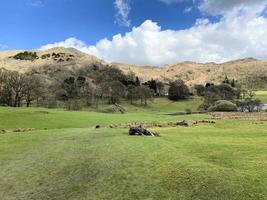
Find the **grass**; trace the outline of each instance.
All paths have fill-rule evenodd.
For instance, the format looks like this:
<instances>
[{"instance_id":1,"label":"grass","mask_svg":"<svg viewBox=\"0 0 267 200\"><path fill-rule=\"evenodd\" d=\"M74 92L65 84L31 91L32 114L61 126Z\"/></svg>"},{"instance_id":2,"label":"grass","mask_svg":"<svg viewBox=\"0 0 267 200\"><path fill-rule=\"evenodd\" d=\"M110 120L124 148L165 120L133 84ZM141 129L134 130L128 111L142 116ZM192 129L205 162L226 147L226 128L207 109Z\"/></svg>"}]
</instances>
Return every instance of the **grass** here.
<instances>
[{"instance_id":1,"label":"grass","mask_svg":"<svg viewBox=\"0 0 267 200\"><path fill-rule=\"evenodd\" d=\"M0 108L0 128L4 129L13 128L36 128L36 131L21 133L9 133L0 135L0 196L2 200L17 199L35 200L40 199L86 199L90 200L111 199L134 199L138 200L155 199L189 199L228 199L266 199L267 193L267 122L235 120L219 120L216 124L206 125L199 125L191 127L161 128L153 130L160 132L162 137L156 138L127 136L127 129L91 128L97 124L124 123L134 121L175 121L185 119L192 119L209 118L208 115L169 116L160 114L166 110L170 111L186 107L177 103L165 107L160 103L156 102L148 108L136 108L132 107L133 111L125 115L88 112L69 112L61 110L51 110L35 108L26 109ZM164 101L163 98L156 101Z\"/></svg>"},{"instance_id":2,"label":"grass","mask_svg":"<svg viewBox=\"0 0 267 200\"><path fill-rule=\"evenodd\" d=\"M29 108L9 108L0 108L0 129L24 128L47 129L77 128L88 128L93 127L97 125L105 125L125 123L132 122L144 122L171 121L175 121L183 119L199 119L209 117L208 115L204 115L200 114L196 115L178 116L170 116L155 112L149 111L151 112L140 111L136 112L132 112L124 114L99 113L95 112L75 111L68 111L56 109Z\"/></svg>"},{"instance_id":3,"label":"grass","mask_svg":"<svg viewBox=\"0 0 267 200\"><path fill-rule=\"evenodd\" d=\"M260 99L263 103L267 103L267 91L257 91L256 94L256 98Z\"/></svg>"},{"instance_id":4,"label":"grass","mask_svg":"<svg viewBox=\"0 0 267 200\"><path fill-rule=\"evenodd\" d=\"M186 109L190 109L193 111L197 111L202 102L201 98L197 97L195 97L189 100L183 100L176 102L174 102L162 97L163 98L156 98L152 101L149 101L147 106L142 106L140 105L140 101L134 101L132 105L127 101L123 101L122 104L127 110L127 111L132 113L141 112L152 113L159 112L163 113L170 112L182 112L186 110ZM101 110L103 111L107 110L111 106L106 102L102 102L100 112ZM95 111L96 110L91 108L90 112L91 111Z\"/></svg>"}]
</instances>

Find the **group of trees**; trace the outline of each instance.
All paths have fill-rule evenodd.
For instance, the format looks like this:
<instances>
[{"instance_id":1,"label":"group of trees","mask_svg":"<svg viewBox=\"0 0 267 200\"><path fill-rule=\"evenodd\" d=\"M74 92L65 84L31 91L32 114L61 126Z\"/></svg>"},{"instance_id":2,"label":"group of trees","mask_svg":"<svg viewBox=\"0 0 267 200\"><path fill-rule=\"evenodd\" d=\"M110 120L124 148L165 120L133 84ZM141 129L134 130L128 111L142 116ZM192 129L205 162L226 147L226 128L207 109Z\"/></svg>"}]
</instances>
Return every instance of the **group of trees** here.
<instances>
[{"instance_id":1,"label":"group of trees","mask_svg":"<svg viewBox=\"0 0 267 200\"><path fill-rule=\"evenodd\" d=\"M75 70L67 69L63 69L51 66L43 66L43 68L33 70L26 73L21 73L0 69L0 105L18 107L25 105L28 107L33 104L38 106L51 107L64 107L70 110L76 110L86 106L94 106L98 109L101 102L106 102L110 104L119 104L123 98L134 104L139 101L141 105L147 105L147 102L156 96L166 96L166 84L152 79L142 84L140 80L132 71L125 75L120 69L100 64L92 64ZM256 95L250 90L243 90L240 85L235 79L231 80L227 76L221 84L217 85L209 83L205 85L196 85L194 88L197 95L202 96L204 100L201 109L208 110L213 110L227 108L224 110L234 109L238 107L240 111L247 111L252 112L256 110L260 110L261 102L253 97ZM175 101L188 99L192 94L190 90L183 80L178 79L174 81L169 82L168 89L168 99Z\"/></svg>"},{"instance_id":2,"label":"group of trees","mask_svg":"<svg viewBox=\"0 0 267 200\"><path fill-rule=\"evenodd\" d=\"M205 84L207 85L196 85L195 90L197 95L204 97L204 101L202 105L201 104L201 109L213 111L235 111L239 110L243 112L247 112L259 111L262 104L260 100L254 99L255 93L251 90L242 89L241 85L235 80L229 80L227 75L224 80L221 84L217 85L210 83Z\"/></svg>"},{"instance_id":3,"label":"group of trees","mask_svg":"<svg viewBox=\"0 0 267 200\"><path fill-rule=\"evenodd\" d=\"M21 74L17 72L11 72L1 69L0 70L0 104L3 105L16 107L20 107L24 103L29 107L32 101L36 100L36 102L40 96L41 98L42 94L42 88L43 88L41 79L39 76L35 75L25 74Z\"/></svg>"},{"instance_id":4,"label":"group of trees","mask_svg":"<svg viewBox=\"0 0 267 200\"><path fill-rule=\"evenodd\" d=\"M132 73L125 74L117 68L112 67L99 64L94 64L82 67L78 70L61 70L60 68L48 66L43 66L43 69L33 70L25 74L17 72L9 71L2 69L0 71L0 105L18 107L23 105L30 106L32 103L38 106L51 107L65 107L71 110L76 110L86 106L92 106L99 107L100 102L106 102L112 104L116 104L120 103L122 99L126 99L133 103L140 101L141 105L146 105L148 101L158 94L158 84L153 80L142 84L138 77L137 77ZM152 82L154 84L147 84Z\"/></svg>"}]
</instances>

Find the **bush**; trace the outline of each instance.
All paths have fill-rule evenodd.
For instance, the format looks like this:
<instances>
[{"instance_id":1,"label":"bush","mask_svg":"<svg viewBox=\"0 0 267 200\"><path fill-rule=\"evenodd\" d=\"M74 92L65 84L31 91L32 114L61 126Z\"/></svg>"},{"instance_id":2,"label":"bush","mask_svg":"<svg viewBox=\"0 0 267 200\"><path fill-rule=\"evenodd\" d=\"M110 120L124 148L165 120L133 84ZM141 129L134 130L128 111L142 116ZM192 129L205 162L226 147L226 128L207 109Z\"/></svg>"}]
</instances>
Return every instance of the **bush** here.
<instances>
[{"instance_id":1,"label":"bush","mask_svg":"<svg viewBox=\"0 0 267 200\"><path fill-rule=\"evenodd\" d=\"M35 61L33 60L38 59L37 53L35 52L30 52L27 51L23 52L16 54L13 58L17 60L26 60Z\"/></svg>"},{"instance_id":2,"label":"bush","mask_svg":"<svg viewBox=\"0 0 267 200\"><path fill-rule=\"evenodd\" d=\"M236 104L233 103L229 101L223 100L218 100L220 101L216 101L214 105L208 108L208 111L211 112L217 112L215 111L224 112L234 112L238 111L238 109L236 105Z\"/></svg>"},{"instance_id":3,"label":"bush","mask_svg":"<svg viewBox=\"0 0 267 200\"><path fill-rule=\"evenodd\" d=\"M192 114L192 110L190 108L186 108L188 109L185 109L185 113L188 114Z\"/></svg>"}]
</instances>

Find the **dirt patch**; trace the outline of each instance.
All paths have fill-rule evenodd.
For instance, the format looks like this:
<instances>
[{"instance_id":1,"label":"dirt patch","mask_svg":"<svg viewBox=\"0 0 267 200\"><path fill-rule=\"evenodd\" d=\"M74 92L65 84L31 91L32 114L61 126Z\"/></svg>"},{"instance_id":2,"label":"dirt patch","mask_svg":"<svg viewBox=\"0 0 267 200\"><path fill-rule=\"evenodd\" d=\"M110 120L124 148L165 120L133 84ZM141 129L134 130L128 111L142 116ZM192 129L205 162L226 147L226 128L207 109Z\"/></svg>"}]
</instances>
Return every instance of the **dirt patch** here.
<instances>
[{"instance_id":1,"label":"dirt patch","mask_svg":"<svg viewBox=\"0 0 267 200\"><path fill-rule=\"evenodd\" d=\"M252 120L263 121L267 121L267 113L249 113L233 112L227 112L229 113L223 112L216 112L214 113L210 113L214 119L235 119Z\"/></svg>"}]
</instances>

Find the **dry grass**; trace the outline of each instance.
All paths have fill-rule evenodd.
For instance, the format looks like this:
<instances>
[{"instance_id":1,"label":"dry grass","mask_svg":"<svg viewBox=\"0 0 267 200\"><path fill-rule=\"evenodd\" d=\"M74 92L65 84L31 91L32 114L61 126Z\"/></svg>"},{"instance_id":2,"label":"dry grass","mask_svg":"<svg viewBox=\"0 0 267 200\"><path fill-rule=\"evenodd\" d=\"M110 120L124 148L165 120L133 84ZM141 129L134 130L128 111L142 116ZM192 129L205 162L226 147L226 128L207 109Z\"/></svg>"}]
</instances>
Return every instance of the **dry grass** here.
<instances>
[{"instance_id":1,"label":"dry grass","mask_svg":"<svg viewBox=\"0 0 267 200\"><path fill-rule=\"evenodd\" d=\"M233 112L229 113L223 112L217 112L215 113L211 113L212 117L216 119L235 119L250 120L263 121L267 121L267 113L247 113Z\"/></svg>"},{"instance_id":2,"label":"dry grass","mask_svg":"<svg viewBox=\"0 0 267 200\"><path fill-rule=\"evenodd\" d=\"M211 81L215 83L221 82L227 73L229 78L234 78L238 80L241 80L252 74L267 74L267 61L262 61L249 58L247 59L238 60L220 64L212 63L208 63L204 64L192 62L187 62L171 65L167 65L163 67L141 66L132 65L117 63L110 64L118 67L127 74L131 70L144 81L149 80L152 78L166 81L180 78L186 81L188 85L200 84L204 84ZM55 48L45 51L34 50L39 57L48 53L52 54L53 52L70 54L74 55L73 60L69 62L58 63L52 59L40 59L33 61L20 61L10 58L20 51L12 51L0 52L0 67L2 67L11 70L15 70L23 72L27 71L29 69L39 67L45 65L57 65L68 68L78 68L88 64L97 62L106 64L108 63L94 56L89 55L72 48Z\"/></svg>"}]
</instances>

